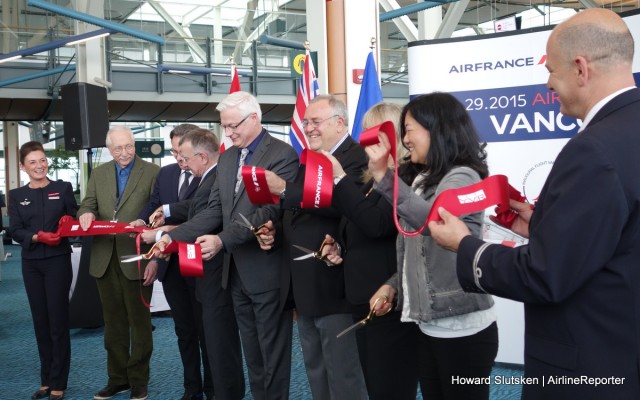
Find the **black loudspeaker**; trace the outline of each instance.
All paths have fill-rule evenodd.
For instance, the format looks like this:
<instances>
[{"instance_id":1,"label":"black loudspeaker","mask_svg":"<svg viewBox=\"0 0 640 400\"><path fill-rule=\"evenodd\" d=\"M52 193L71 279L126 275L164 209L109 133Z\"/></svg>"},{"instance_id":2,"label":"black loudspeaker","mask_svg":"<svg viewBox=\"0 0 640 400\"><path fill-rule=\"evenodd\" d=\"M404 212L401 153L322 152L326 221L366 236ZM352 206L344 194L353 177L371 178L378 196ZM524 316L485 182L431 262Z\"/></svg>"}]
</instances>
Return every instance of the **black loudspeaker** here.
<instances>
[{"instance_id":1,"label":"black loudspeaker","mask_svg":"<svg viewBox=\"0 0 640 400\"><path fill-rule=\"evenodd\" d=\"M65 148L69 150L78 150L105 146L106 134L109 128L107 94L106 88L82 82L61 86L61 92L63 107L63 113Z\"/></svg>"}]
</instances>

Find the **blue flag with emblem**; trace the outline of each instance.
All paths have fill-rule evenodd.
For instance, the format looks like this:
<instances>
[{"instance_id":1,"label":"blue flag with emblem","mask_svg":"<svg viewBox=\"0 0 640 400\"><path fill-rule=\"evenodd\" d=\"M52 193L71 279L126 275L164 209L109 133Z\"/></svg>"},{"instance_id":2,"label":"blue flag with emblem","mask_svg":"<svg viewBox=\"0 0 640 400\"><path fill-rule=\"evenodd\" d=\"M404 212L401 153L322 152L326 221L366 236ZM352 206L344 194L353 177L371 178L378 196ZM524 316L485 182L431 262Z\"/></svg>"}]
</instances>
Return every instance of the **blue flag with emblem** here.
<instances>
[{"instance_id":1,"label":"blue flag with emblem","mask_svg":"<svg viewBox=\"0 0 640 400\"><path fill-rule=\"evenodd\" d=\"M351 134L354 140L359 141L359 137L362 130L362 120L366 112L374 105L382 101L383 97L378 79L376 67L372 51L368 56L365 68L358 102L355 116L352 128Z\"/></svg>"}]
</instances>

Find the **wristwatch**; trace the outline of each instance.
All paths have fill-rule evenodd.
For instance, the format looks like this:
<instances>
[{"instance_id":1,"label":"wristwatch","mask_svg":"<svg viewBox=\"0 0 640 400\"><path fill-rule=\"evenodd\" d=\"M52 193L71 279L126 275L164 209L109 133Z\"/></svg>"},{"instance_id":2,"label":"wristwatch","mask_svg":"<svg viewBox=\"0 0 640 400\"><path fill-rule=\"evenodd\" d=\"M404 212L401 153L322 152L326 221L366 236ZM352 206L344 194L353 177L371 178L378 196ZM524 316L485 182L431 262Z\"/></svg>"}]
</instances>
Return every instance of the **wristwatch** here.
<instances>
[{"instance_id":1,"label":"wristwatch","mask_svg":"<svg viewBox=\"0 0 640 400\"><path fill-rule=\"evenodd\" d=\"M346 173L343 173L343 174L336 176L334 176L333 181L333 185L336 186L340 181L342 179L346 176Z\"/></svg>"},{"instance_id":2,"label":"wristwatch","mask_svg":"<svg viewBox=\"0 0 640 400\"><path fill-rule=\"evenodd\" d=\"M286 186L286 184L281 191L279 193L279 198L282 200L286 199L285 198Z\"/></svg>"}]
</instances>

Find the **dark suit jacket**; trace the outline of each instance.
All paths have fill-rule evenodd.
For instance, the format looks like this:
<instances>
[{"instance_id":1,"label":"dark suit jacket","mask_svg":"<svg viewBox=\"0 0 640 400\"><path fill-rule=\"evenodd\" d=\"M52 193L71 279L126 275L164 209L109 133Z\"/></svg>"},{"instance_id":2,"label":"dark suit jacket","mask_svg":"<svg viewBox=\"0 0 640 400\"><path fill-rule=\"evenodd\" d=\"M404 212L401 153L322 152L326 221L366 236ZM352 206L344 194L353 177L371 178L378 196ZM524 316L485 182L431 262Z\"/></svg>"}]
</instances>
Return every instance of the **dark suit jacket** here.
<instances>
[{"instance_id":1,"label":"dark suit jacket","mask_svg":"<svg viewBox=\"0 0 640 400\"><path fill-rule=\"evenodd\" d=\"M342 266L329 267L322 261L312 258L296 261L292 259L304 254L291 246L295 244L314 250L318 250L327 233L336 239L339 235L338 230L341 217L340 212L333 207L325 209L299 209L302 197L305 169L301 165L295 181L287 183L285 199L281 204L286 210L283 220L285 259L281 284L281 302L288 298L291 286L297 312L301 315L313 317L341 313L350 313L352 309L347 301L345 293L344 270ZM332 153L341 164L344 170L354 182L361 182L362 173L368 163L364 150L350 136Z\"/></svg>"},{"instance_id":2,"label":"dark suit jacket","mask_svg":"<svg viewBox=\"0 0 640 400\"><path fill-rule=\"evenodd\" d=\"M96 216L96 220L109 221L113 219L117 192L115 165L114 160L97 167L93 170L87 186L87 190L77 214L79 216L87 212L91 212ZM137 219L140 211L147 203L152 193L156 176L160 168L156 165L136 157L120 202L116 218L120 222L129 222ZM136 253L135 240L127 235L121 234L119 235L104 235L94 236L91 251L90 274L97 278L102 277L106 271L114 251L114 240L117 257ZM125 276L131 280L141 279L138 273L137 263L121 263L120 266Z\"/></svg>"},{"instance_id":3,"label":"dark suit jacket","mask_svg":"<svg viewBox=\"0 0 640 400\"><path fill-rule=\"evenodd\" d=\"M269 252L261 250L253 233L246 228L234 222L239 219L237 213L243 213L255 227L270 220L275 221L281 219L278 205L268 205L256 206L251 203L242 184L237 195L234 195L239 149L234 146L221 153L217 169L217 177L213 185L208 202L207 208L199 212L196 216L172 231L170 235L173 239L192 242L199 236L214 232L222 225L222 230L219 234L225 246L223 284L226 288L232 253L239 276L245 288L251 293L261 293L279 288L282 259L282 251L277 249ZM270 170L287 180L293 179L298 168L298 156L291 146L266 134L256 148L247 165L253 165Z\"/></svg>"},{"instance_id":4,"label":"dark suit jacket","mask_svg":"<svg viewBox=\"0 0 640 400\"><path fill-rule=\"evenodd\" d=\"M490 293L525 303L525 375L535 377L563 376L610 377L624 378L624 384L578 385L523 385L523 398L566 399L640 399L640 177L640 135L638 129L638 117L640 113L640 90L634 89L614 98L599 111L587 128L569 141L557 158L543 188L529 227L530 237L528 245L513 249L498 245L490 245L481 255L478 265L480 271L474 274L472 262L482 242L467 236L461 243L458 255L457 270L462 287L466 290L477 290L474 277L481 273L479 285Z\"/></svg>"},{"instance_id":5,"label":"dark suit jacket","mask_svg":"<svg viewBox=\"0 0 640 400\"><path fill-rule=\"evenodd\" d=\"M196 216L201 211L207 207L209 196L217 175L217 167L213 167L200 182L199 186L192 198L182 201L178 203L170 204L171 216L175 211L176 217L183 214L185 219L180 221L181 223ZM221 268L223 261L223 254L220 253L211 259L203 262L205 275L214 268ZM209 281L205 279L196 279L196 295L198 299L202 298L206 293L207 287L204 283ZM212 233L217 233L221 230L218 229ZM172 259L178 258L172 255Z\"/></svg>"},{"instance_id":6,"label":"dark suit jacket","mask_svg":"<svg viewBox=\"0 0 640 400\"><path fill-rule=\"evenodd\" d=\"M396 243L397 231L393 219L393 207L379 192L371 189L373 181L369 181L361 188L349 177L345 177L335 186L332 201L333 206L341 212L342 218L339 231L340 235L338 239L343 246L343 253L344 275L347 300L354 305L365 305L368 312L370 297L397 271L396 250Z\"/></svg>"},{"instance_id":7,"label":"dark suit jacket","mask_svg":"<svg viewBox=\"0 0 640 400\"><path fill-rule=\"evenodd\" d=\"M139 214L137 218L147 222L152 213L159 207L165 204L170 204L178 201L178 188L180 177L182 170L177 163L161 167L155 181L154 189L149 201ZM170 261L158 260L158 266L157 277L159 281L163 281L170 263L172 267L177 265L176 257L172 257ZM185 199L190 198L195 192L200 181L199 177L193 177L185 195ZM165 219L166 225L174 225L183 221L177 219L172 216Z\"/></svg>"},{"instance_id":8,"label":"dark suit jacket","mask_svg":"<svg viewBox=\"0 0 640 400\"><path fill-rule=\"evenodd\" d=\"M182 170L177 163L173 163L160 168L157 176L153 192L146 206L141 211L138 218L147 222L152 213L161 205L174 203L178 202L178 187L180 176ZM184 199L190 198L196 190L200 181L200 177L193 177ZM166 220L166 225L171 225L178 222L171 217Z\"/></svg>"},{"instance_id":9,"label":"dark suit jacket","mask_svg":"<svg viewBox=\"0 0 640 400\"><path fill-rule=\"evenodd\" d=\"M72 252L67 238L62 238L59 246L49 246L44 243L32 243L32 237L41 230L47 232L56 232L58 228L58 221L64 214L74 217L78 208L70 183L62 181L52 181L42 189L32 189L27 185L11 190L10 195L9 213L10 221L9 233L14 240L22 245L22 259L40 259Z\"/></svg>"}]
</instances>

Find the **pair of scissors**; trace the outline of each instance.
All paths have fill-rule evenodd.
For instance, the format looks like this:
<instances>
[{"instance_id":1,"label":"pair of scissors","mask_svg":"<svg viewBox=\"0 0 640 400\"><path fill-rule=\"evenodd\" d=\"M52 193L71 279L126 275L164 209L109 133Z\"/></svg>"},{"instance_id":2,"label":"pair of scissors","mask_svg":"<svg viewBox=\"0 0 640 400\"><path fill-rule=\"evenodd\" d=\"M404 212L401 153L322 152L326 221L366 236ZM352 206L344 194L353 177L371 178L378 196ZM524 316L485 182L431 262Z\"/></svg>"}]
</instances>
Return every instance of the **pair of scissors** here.
<instances>
[{"instance_id":1,"label":"pair of scissors","mask_svg":"<svg viewBox=\"0 0 640 400\"><path fill-rule=\"evenodd\" d=\"M376 316L381 316L386 314L392 309L390 308L385 312L383 314L377 315L374 310L381 300L383 304L388 301L388 297L386 295L382 295L376 299L373 306L367 316L361 320L355 323L336 335L336 338L340 338L351 331L359 327L364 326L372 319Z\"/></svg>"},{"instance_id":2,"label":"pair of scissors","mask_svg":"<svg viewBox=\"0 0 640 400\"><path fill-rule=\"evenodd\" d=\"M242 213L238 213L239 217L240 216L241 220L236 220L235 222L244 227L248 229L256 236L259 241L261 241L259 236L258 235L258 231L262 228L266 226L266 224L263 224L257 227L254 227L251 223Z\"/></svg>"},{"instance_id":3,"label":"pair of scissors","mask_svg":"<svg viewBox=\"0 0 640 400\"><path fill-rule=\"evenodd\" d=\"M328 243L326 239L324 239L318 251L314 251L305 247L293 244L295 245L292 246L308 254L306 254L295 258L292 260L304 260L312 257L325 262L326 266L336 266L328 259L327 255L322 255L323 250L325 246L332 246L334 243Z\"/></svg>"},{"instance_id":4,"label":"pair of scissors","mask_svg":"<svg viewBox=\"0 0 640 400\"><path fill-rule=\"evenodd\" d=\"M125 255L120 257L120 262L123 263L135 262L141 260L145 259L148 260L152 258L154 253L157 248L159 242L156 242L147 253L138 255L137 254L131 255Z\"/></svg>"}]
</instances>

